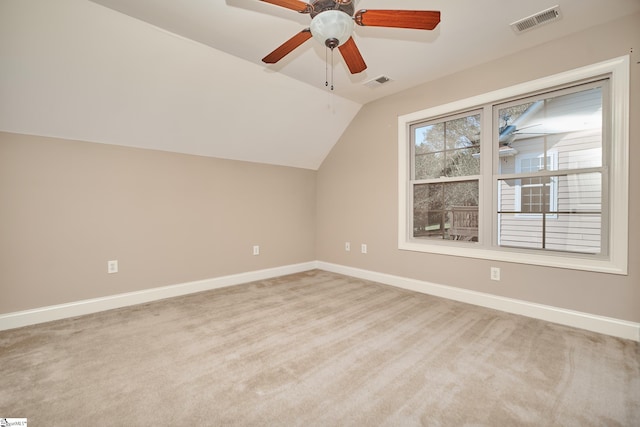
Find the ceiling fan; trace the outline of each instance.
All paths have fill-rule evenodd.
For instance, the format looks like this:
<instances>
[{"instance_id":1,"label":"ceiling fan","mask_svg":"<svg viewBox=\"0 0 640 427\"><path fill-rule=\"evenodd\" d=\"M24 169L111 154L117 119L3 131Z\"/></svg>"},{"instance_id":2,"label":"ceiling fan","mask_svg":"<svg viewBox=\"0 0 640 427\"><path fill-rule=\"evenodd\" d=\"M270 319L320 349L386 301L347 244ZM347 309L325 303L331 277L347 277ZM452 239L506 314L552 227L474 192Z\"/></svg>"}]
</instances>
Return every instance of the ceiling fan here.
<instances>
[{"instance_id":1,"label":"ceiling fan","mask_svg":"<svg viewBox=\"0 0 640 427\"><path fill-rule=\"evenodd\" d=\"M312 19L310 27L296 34L262 59L263 62L271 64L276 63L312 37L332 50L337 46L351 73L355 74L364 71L367 67L362 56L351 35L355 24L362 26L387 27L428 30L433 30L440 21L440 11L388 10L375 10L361 9L356 12L352 0L314 0L310 3L299 0L259 0L306 14L310 14Z\"/></svg>"}]
</instances>

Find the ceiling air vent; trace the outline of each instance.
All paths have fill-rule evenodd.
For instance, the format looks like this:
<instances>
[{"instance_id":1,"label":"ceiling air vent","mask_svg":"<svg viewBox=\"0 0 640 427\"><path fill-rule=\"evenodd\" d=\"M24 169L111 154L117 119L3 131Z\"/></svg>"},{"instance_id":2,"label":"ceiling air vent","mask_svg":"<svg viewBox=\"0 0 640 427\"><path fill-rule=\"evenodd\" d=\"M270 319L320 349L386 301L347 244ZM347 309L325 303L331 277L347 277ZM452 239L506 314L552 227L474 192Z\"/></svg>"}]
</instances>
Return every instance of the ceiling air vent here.
<instances>
[{"instance_id":1,"label":"ceiling air vent","mask_svg":"<svg viewBox=\"0 0 640 427\"><path fill-rule=\"evenodd\" d=\"M383 75L380 76L375 78L364 83L362 84L365 86L371 88L375 88L392 80L388 77Z\"/></svg>"},{"instance_id":2,"label":"ceiling air vent","mask_svg":"<svg viewBox=\"0 0 640 427\"><path fill-rule=\"evenodd\" d=\"M547 9L535 14L512 23L510 25L516 33L521 33L532 29L538 26L560 19L561 15L560 13L559 6L554 6L554 7Z\"/></svg>"}]
</instances>

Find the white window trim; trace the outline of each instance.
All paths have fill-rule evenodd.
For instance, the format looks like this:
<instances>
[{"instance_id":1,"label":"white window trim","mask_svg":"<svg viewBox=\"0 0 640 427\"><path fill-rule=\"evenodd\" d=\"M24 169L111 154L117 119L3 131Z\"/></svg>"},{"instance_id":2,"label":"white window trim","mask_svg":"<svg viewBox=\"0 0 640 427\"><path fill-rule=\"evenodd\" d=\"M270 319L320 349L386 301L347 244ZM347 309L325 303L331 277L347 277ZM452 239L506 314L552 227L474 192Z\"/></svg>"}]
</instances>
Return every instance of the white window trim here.
<instances>
[{"instance_id":1,"label":"white window trim","mask_svg":"<svg viewBox=\"0 0 640 427\"><path fill-rule=\"evenodd\" d=\"M499 90L400 116L398 120L398 192L399 198L398 249L405 250L528 264L618 274L628 274L628 202L629 180L629 56L627 55ZM611 146L611 173L609 177L609 220L608 224L609 246L608 257L602 258L570 254L564 255L500 249L496 246L462 245L450 242L417 241L410 236L411 212L408 207L410 159L409 128L412 123L439 116L472 109L482 105L521 95L600 76L605 74L611 74L610 86L612 99ZM481 182L481 204L486 200ZM481 238L484 233L481 226Z\"/></svg>"}]
</instances>

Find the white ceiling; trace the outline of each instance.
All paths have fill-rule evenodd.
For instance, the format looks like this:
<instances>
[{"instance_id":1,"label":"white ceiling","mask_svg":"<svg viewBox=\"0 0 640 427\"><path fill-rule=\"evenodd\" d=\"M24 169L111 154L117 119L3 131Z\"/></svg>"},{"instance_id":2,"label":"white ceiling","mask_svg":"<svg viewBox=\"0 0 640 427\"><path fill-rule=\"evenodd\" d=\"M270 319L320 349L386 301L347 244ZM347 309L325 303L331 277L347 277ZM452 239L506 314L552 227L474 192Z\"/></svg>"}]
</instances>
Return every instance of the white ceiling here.
<instances>
[{"instance_id":1,"label":"white ceiling","mask_svg":"<svg viewBox=\"0 0 640 427\"><path fill-rule=\"evenodd\" d=\"M640 10L640 0L430 0L357 0L356 9L394 9L441 10L442 21L435 31L356 27L354 38L369 68L362 73L350 75L337 51L334 60L334 92L325 87L325 49L311 39L277 64L263 65L261 58L308 25L310 16L256 0L0 0L0 130L60 137L305 168L316 169L363 104L436 78L540 44ZM509 23L559 4L562 14L561 20L518 35L513 32ZM362 84L383 74L393 81L373 89Z\"/></svg>"}]
</instances>

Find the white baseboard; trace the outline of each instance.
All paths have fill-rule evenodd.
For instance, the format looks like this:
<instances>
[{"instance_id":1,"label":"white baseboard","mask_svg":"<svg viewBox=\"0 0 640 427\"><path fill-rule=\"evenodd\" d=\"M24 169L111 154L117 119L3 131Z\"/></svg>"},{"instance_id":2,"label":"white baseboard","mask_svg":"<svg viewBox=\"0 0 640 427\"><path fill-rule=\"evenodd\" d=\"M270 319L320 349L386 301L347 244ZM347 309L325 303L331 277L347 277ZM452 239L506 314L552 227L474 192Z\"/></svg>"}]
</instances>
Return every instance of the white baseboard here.
<instances>
[{"instance_id":1,"label":"white baseboard","mask_svg":"<svg viewBox=\"0 0 640 427\"><path fill-rule=\"evenodd\" d=\"M123 307L209 290L260 280L306 271L316 268L316 262L303 263L231 275L191 282L102 297L5 314L0 314L0 331L66 318L89 314L101 311Z\"/></svg>"},{"instance_id":2,"label":"white baseboard","mask_svg":"<svg viewBox=\"0 0 640 427\"><path fill-rule=\"evenodd\" d=\"M520 315L636 341L640 341L640 323L632 322L539 304L443 285L351 267L319 261L308 262L197 281L85 300L0 315L0 331L123 307L209 290L311 270L315 268L381 283L405 289Z\"/></svg>"},{"instance_id":3,"label":"white baseboard","mask_svg":"<svg viewBox=\"0 0 640 427\"><path fill-rule=\"evenodd\" d=\"M640 323L627 321L539 304L443 285L350 267L318 261L315 266L320 269L389 285L405 289L480 306L578 328L635 341L640 341Z\"/></svg>"}]
</instances>

